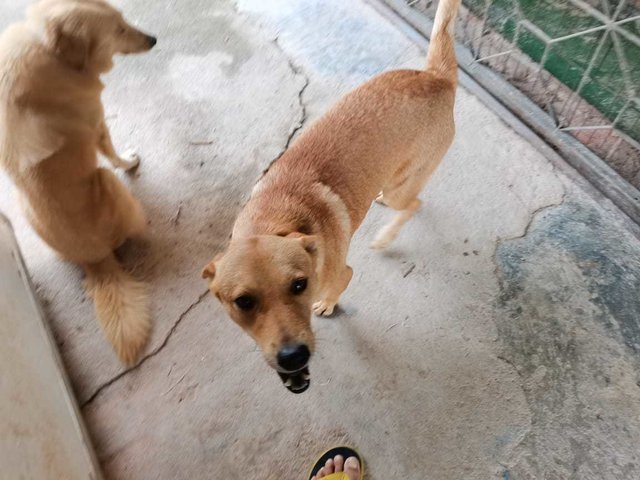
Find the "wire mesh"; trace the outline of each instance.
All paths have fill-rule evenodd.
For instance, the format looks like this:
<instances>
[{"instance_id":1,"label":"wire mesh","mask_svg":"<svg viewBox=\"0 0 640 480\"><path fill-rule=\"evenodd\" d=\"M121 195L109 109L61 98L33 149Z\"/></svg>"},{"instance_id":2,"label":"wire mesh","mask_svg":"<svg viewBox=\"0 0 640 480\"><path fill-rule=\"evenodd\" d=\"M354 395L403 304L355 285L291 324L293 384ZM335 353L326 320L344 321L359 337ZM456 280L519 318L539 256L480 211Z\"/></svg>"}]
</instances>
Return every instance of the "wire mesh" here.
<instances>
[{"instance_id":1,"label":"wire mesh","mask_svg":"<svg viewBox=\"0 0 640 480\"><path fill-rule=\"evenodd\" d=\"M636 188L640 188L640 44L640 0L464 0L456 33L458 40L472 52L473 60L491 68L533 100L552 118L557 128L574 136L610 165ZM429 0L405 0L407 5L433 18L436 2Z\"/></svg>"}]
</instances>

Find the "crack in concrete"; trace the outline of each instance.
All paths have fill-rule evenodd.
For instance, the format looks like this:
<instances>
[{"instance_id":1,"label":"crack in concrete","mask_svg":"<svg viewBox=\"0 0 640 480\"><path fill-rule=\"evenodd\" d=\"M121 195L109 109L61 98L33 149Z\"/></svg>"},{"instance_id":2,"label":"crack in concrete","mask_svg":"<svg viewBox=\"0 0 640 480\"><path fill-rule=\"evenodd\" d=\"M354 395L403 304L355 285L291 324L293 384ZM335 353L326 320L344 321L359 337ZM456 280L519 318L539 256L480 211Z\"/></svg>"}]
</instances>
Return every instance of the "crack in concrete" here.
<instances>
[{"instance_id":1,"label":"crack in concrete","mask_svg":"<svg viewBox=\"0 0 640 480\"><path fill-rule=\"evenodd\" d=\"M306 105L303 99L303 95L310 83L309 77L303 72L301 68L295 65L289 57L288 60L288 64L290 68L295 74L303 77L304 81L303 85L298 93L298 101L300 108L300 116L298 122L291 130L282 153L288 149L295 136L303 127L307 119L307 112Z\"/></svg>"},{"instance_id":2,"label":"crack in concrete","mask_svg":"<svg viewBox=\"0 0 640 480\"><path fill-rule=\"evenodd\" d=\"M527 236L529 232L531 226L538 215L544 211L553 208L561 206L565 201L567 195L566 191L563 191L560 201L550 204L542 206L533 211L530 215L528 221L522 234L512 237L501 239L499 238L496 243L496 252L499 247L503 243L516 240L521 239Z\"/></svg>"},{"instance_id":3,"label":"crack in concrete","mask_svg":"<svg viewBox=\"0 0 640 480\"><path fill-rule=\"evenodd\" d=\"M492 261L494 265L494 275L498 278L498 282L501 283L500 277L498 272L499 268L497 259L498 251L501 245L507 242L518 240L527 236L531 227L538 215L547 210L561 206L565 202L567 195L566 191L563 187L563 192L560 201L539 207L530 213L527 223L522 234L516 236L505 238L497 238L496 242L496 246L492 255Z\"/></svg>"},{"instance_id":4,"label":"crack in concrete","mask_svg":"<svg viewBox=\"0 0 640 480\"><path fill-rule=\"evenodd\" d=\"M160 353L168 343L171 337L179 325L189 312L195 308L208 295L209 291L208 289L199 296L196 301L192 302L178 317L163 340L160 345L151 352L143 357L137 364L122 371L115 376L100 385L80 406L81 410L90 404L106 389L118 381L129 373L141 367L146 361Z\"/></svg>"},{"instance_id":5,"label":"crack in concrete","mask_svg":"<svg viewBox=\"0 0 640 480\"><path fill-rule=\"evenodd\" d=\"M303 127L307 119L307 109L303 97L306 90L310 83L310 79L308 75L304 73L303 69L295 64L279 43L278 36L273 41L273 42L277 49L286 57L288 65L294 76L300 76L303 78L304 82L297 95L300 112L299 117L297 121L290 130L290 131L284 146L276 156L263 171L262 174L266 174L273 164L286 152L296 135Z\"/></svg>"},{"instance_id":6,"label":"crack in concrete","mask_svg":"<svg viewBox=\"0 0 640 480\"><path fill-rule=\"evenodd\" d=\"M504 362L510 366L518 375L521 379L524 379L524 377L513 361L502 355L497 355L497 359L498 359Z\"/></svg>"}]
</instances>

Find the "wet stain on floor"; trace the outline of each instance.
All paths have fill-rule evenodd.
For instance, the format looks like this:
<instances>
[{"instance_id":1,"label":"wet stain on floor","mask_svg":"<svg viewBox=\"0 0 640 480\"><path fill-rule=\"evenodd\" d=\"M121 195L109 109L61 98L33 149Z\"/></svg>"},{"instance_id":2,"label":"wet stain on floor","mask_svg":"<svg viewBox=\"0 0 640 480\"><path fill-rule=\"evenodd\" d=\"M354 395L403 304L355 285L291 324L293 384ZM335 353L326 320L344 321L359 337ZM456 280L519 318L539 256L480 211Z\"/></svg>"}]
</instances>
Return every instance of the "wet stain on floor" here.
<instances>
[{"instance_id":1,"label":"wet stain on floor","mask_svg":"<svg viewBox=\"0 0 640 480\"><path fill-rule=\"evenodd\" d=\"M640 389L637 384L640 359L640 242L631 234L622 233L605 211L593 205L568 200L560 206L543 211L533 222L526 236L499 244L495 257L501 292L496 303L496 319L499 339L503 349L502 358L516 369L522 378L525 392L532 414L531 430L519 448L521 454L510 472L516 478L640 478L639 460L636 445L640 438Z\"/></svg>"}]
</instances>

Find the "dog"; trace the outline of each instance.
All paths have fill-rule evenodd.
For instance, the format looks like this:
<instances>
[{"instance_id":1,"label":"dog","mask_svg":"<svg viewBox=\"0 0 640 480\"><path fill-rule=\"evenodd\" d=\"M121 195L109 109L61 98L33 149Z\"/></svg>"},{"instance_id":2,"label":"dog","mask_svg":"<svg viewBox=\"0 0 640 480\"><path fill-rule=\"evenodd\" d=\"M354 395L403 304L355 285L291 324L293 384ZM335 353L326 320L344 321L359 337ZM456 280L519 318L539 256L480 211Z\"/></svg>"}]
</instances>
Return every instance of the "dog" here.
<instances>
[{"instance_id":1,"label":"dog","mask_svg":"<svg viewBox=\"0 0 640 480\"><path fill-rule=\"evenodd\" d=\"M0 164L15 184L26 217L39 236L65 259L81 265L86 270L86 289L94 301L98 319L120 360L126 364L134 363L144 347L150 334L150 322L144 284L125 273L112 252L128 238L144 235L148 226L142 206L110 170L98 167L98 151L114 166L128 171L139 163L137 156L122 158L115 151L106 125L101 97L103 86L99 76L112 68L114 55L149 51L155 44L157 39L127 24L120 12L103 0L42 0L29 8L25 21L10 26L0 37Z\"/></svg>"},{"instance_id":2,"label":"dog","mask_svg":"<svg viewBox=\"0 0 640 480\"><path fill-rule=\"evenodd\" d=\"M225 252L215 257L202 271L211 291L223 305L232 319L256 341L269 365L277 371L286 387L295 394L305 391L310 385L308 363L315 347L310 321L311 309L318 315L331 315L340 297L352 278L352 268L345 264L350 240L364 218L374 199L398 211L396 217L379 232L372 245L376 249L386 248L420 206L419 193L446 153L454 137L453 111L457 81L457 67L452 30L460 0L441 0L437 10L425 71L399 70L381 74L348 94L316 122L305 130L259 181L235 222L230 243Z\"/></svg>"}]
</instances>

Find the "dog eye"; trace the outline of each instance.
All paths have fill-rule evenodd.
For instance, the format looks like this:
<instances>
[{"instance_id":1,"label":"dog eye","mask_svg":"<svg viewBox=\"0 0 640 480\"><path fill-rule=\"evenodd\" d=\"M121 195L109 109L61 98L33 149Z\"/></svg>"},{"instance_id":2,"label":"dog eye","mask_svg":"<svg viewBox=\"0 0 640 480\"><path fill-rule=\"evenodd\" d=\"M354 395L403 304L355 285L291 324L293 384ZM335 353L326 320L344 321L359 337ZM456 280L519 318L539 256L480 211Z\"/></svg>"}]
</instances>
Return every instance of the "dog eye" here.
<instances>
[{"instance_id":1,"label":"dog eye","mask_svg":"<svg viewBox=\"0 0 640 480\"><path fill-rule=\"evenodd\" d=\"M124 34L126 31L124 27L122 26L118 26L117 29L117 33L120 34Z\"/></svg>"},{"instance_id":2,"label":"dog eye","mask_svg":"<svg viewBox=\"0 0 640 480\"><path fill-rule=\"evenodd\" d=\"M299 294L303 292L304 292L307 287L307 279L305 278L301 278L303 279L298 279L292 282L290 288L291 292L295 295Z\"/></svg>"},{"instance_id":3,"label":"dog eye","mask_svg":"<svg viewBox=\"0 0 640 480\"><path fill-rule=\"evenodd\" d=\"M243 295L233 300L237 307L244 311L248 311L253 309L257 302L256 298L252 296L248 295Z\"/></svg>"}]
</instances>

